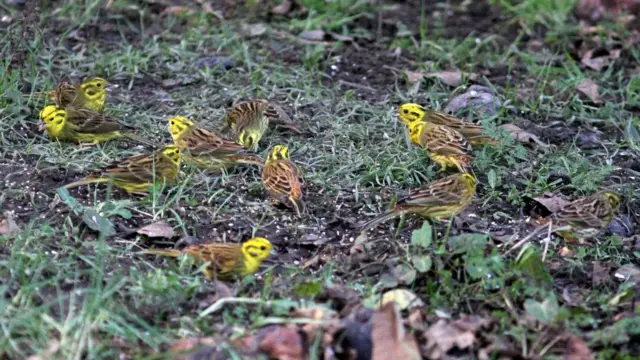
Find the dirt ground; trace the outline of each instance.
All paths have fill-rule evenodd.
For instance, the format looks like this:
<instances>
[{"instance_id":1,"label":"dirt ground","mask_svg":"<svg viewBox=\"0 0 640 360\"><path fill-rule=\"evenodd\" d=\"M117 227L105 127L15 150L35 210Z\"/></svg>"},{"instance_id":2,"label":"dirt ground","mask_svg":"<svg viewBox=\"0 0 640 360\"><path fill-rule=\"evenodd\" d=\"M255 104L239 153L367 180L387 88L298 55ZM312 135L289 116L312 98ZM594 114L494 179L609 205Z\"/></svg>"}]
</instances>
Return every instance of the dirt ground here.
<instances>
[{"instance_id":1,"label":"dirt ground","mask_svg":"<svg viewBox=\"0 0 640 360\"><path fill-rule=\"evenodd\" d=\"M640 207L640 121L640 37L633 21L580 22L571 6L555 1L283 1L67 1L10 1L0 6L3 60L0 175L0 225L1 357L9 359L90 358L171 358L382 359L404 357L434 359L631 359L639 357ZM290 208L272 203L261 183L259 167L237 167L219 174L184 166L177 182L149 196L136 196L101 185L80 186L65 193L58 189L113 161L153 149L133 142L116 141L89 147L51 141L39 128L39 112L48 101L33 94L64 80L78 81L97 75L111 83L106 113L136 127L142 136L159 144L168 144L167 117L187 116L209 129L222 129L227 109L241 99L264 98L282 105L302 131L301 135L272 125L258 151L263 157L274 144L288 144L292 158L303 171L306 214L297 217ZM453 112L481 125L500 142L495 146L473 147L473 170L478 182L474 201L452 221L430 221L408 214L363 233L359 227L411 191L446 175L409 141L405 127L395 117L397 106L411 101L443 111L458 101L465 105ZM177 248L207 242L241 242L255 236L268 237L277 251L256 275L230 284L204 278L187 257L178 261L141 254L146 248ZM541 217L550 217L555 206L604 189L617 192L623 201L612 222L586 244L571 244L545 230L532 234ZM478 85L485 96L462 101ZM513 244L531 235L527 244L512 250ZM101 220L113 230L99 232Z\"/></svg>"}]
</instances>

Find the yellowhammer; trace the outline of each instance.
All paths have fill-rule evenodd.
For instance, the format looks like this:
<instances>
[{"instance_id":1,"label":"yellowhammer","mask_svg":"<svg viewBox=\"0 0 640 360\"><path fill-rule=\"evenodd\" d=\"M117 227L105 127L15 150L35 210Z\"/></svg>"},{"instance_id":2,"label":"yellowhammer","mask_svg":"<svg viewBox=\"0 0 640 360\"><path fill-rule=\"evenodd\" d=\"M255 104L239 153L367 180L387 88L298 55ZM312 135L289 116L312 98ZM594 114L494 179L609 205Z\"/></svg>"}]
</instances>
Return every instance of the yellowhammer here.
<instances>
[{"instance_id":1,"label":"yellowhammer","mask_svg":"<svg viewBox=\"0 0 640 360\"><path fill-rule=\"evenodd\" d=\"M91 176L64 186L66 188L70 188L91 183L105 183L113 180L114 186L121 188L130 193L147 193L150 186L154 184L171 183L179 172L181 160L180 150L175 146L170 145L160 149L151 154L132 156L103 169L101 175L97 176Z\"/></svg>"},{"instance_id":2,"label":"yellowhammer","mask_svg":"<svg viewBox=\"0 0 640 360\"><path fill-rule=\"evenodd\" d=\"M184 161L192 163L201 168L212 169L217 169L237 164L248 164L262 166L264 165L264 161L261 157L245 148L245 147L230 140L225 139L213 132L199 127L192 121L183 117L173 117L169 119L169 130L176 146L185 151L184 157Z\"/></svg>"},{"instance_id":3,"label":"yellowhammer","mask_svg":"<svg viewBox=\"0 0 640 360\"><path fill-rule=\"evenodd\" d=\"M272 148L262 171L262 180L265 187L273 198L282 203L293 207L299 216L304 210L305 206L302 199L303 195L302 190L302 174L298 168L289 158L288 147L281 145L277 145Z\"/></svg>"},{"instance_id":4,"label":"yellowhammer","mask_svg":"<svg viewBox=\"0 0 640 360\"><path fill-rule=\"evenodd\" d=\"M241 278L245 276L253 274L258 271L261 264L271 253L273 248L271 243L267 239L258 237L249 240L241 244L213 243L189 246L181 250L164 250L154 249L145 251L145 254L160 255L174 257L178 257L183 254L192 257L196 265L209 264L203 271L207 278L211 279L215 276L220 279L225 280L230 280L234 278Z\"/></svg>"},{"instance_id":5,"label":"yellowhammer","mask_svg":"<svg viewBox=\"0 0 640 360\"><path fill-rule=\"evenodd\" d=\"M135 128L124 125L114 119L90 110L70 107L62 108L52 105L48 105L40 113L40 117L43 122L40 127L40 130L46 130L49 137L56 140L80 143L89 143L96 144L114 139L127 139L150 145L154 144L134 134L126 131L136 130Z\"/></svg>"},{"instance_id":6,"label":"yellowhammer","mask_svg":"<svg viewBox=\"0 0 640 360\"><path fill-rule=\"evenodd\" d=\"M573 242L577 241L581 243L586 239L593 237L609 225L621 202L619 196L612 192L606 191L602 191L587 197L580 198L564 206L552 216L553 220L554 228L559 227L555 232L566 240Z\"/></svg>"},{"instance_id":7,"label":"yellowhammer","mask_svg":"<svg viewBox=\"0 0 640 360\"><path fill-rule=\"evenodd\" d=\"M238 102L229 112L226 119L227 125L231 130L233 135L238 142L247 148L255 151L260 140L267 130L270 122L287 128L299 133L300 131L292 122L290 118L280 106L261 99Z\"/></svg>"},{"instance_id":8,"label":"yellowhammer","mask_svg":"<svg viewBox=\"0 0 640 360\"><path fill-rule=\"evenodd\" d=\"M472 160L470 146L462 135L457 131L442 125L438 125L427 122L415 122L410 125L409 132L412 143L427 150L430 158L435 162L441 166L441 171L445 170L449 167L455 167L461 172L469 172Z\"/></svg>"},{"instance_id":9,"label":"yellowhammer","mask_svg":"<svg viewBox=\"0 0 640 360\"><path fill-rule=\"evenodd\" d=\"M406 213L411 213L416 214L428 219L445 219L457 214L466 208L470 203L475 193L476 180L472 175L464 173L459 173L435 181L423 188L414 191L406 198L399 200L392 209L361 225L362 230L370 229L378 224Z\"/></svg>"},{"instance_id":10,"label":"yellowhammer","mask_svg":"<svg viewBox=\"0 0 640 360\"><path fill-rule=\"evenodd\" d=\"M410 103L401 105L398 109L398 117L404 124L410 127L417 122L426 122L439 125L443 125L455 130L463 135L471 145L496 144L497 141L486 135L484 129L480 126L476 124L464 121L454 116L432 110L427 109L418 104Z\"/></svg>"},{"instance_id":11,"label":"yellowhammer","mask_svg":"<svg viewBox=\"0 0 640 360\"><path fill-rule=\"evenodd\" d=\"M79 84L73 84L66 82L59 84L55 90L47 92L34 93L35 96L44 95L49 96L52 101L58 106L63 108L67 106L72 106L76 108L86 109L102 113L104 110L106 99L106 88L108 84L106 80L96 77Z\"/></svg>"}]
</instances>

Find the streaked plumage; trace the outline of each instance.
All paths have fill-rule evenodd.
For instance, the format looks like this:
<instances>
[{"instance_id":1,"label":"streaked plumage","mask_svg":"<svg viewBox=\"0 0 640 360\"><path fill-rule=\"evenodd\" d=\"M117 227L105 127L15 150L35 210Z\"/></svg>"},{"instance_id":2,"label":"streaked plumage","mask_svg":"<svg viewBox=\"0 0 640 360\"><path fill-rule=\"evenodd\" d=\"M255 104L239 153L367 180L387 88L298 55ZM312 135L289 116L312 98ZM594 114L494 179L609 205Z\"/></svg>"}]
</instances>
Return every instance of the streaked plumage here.
<instances>
[{"instance_id":1,"label":"streaked plumage","mask_svg":"<svg viewBox=\"0 0 640 360\"><path fill-rule=\"evenodd\" d=\"M155 151L154 153L145 155L135 155L113 164L103 169L100 175L96 176L90 176L83 179L64 186L66 188L70 188L91 183L104 183L112 181L114 186L121 188L130 193L146 193L152 184L170 184L175 178L179 172L181 160L181 152L176 146L170 145Z\"/></svg>"},{"instance_id":2,"label":"streaked plumage","mask_svg":"<svg viewBox=\"0 0 640 360\"><path fill-rule=\"evenodd\" d=\"M262 172L262 180L265 187L273 198L282 203L294 208L299 216L304 210L305 206L303 201L302 184L302 174L296 165L289 159L288 148L282 145L276 145L270 152Z\"/></svg>"},{"instance_id":3,"label":"streaked plumage","mask_svg":"<svg viewBox=\"0 0 640 360\"><path fill-rule=\"evenodd\" d=\"M40 113L40 117L43 122L40 127L40 130L46 130L49 137L55 140L62 141L80 143L89 143L96 144L114 139L127 139L149 145L154 145L153 143L142 138L132 133L136 128L125 125L114 119L93 111L85 109L76 108L68 106L65 108L49 105L44 108Z\"/></svg>"},{"instance_id":4,"label":"streaked plumage","mask_svg":"<svg viewBox=\"0 0 640 360\"><path fill-rule=\"evenodd\" d=\"M192 257L196 265L209 264L203 271L206 277L210 279L216 277L222 280L230 280L234 278L241 278L245 276L253 274L258 271L261 264L270 254L273 248L271 243L266 238L254 238L247 241L242 244L220 243L213 243L189 246L181 250L167 250L155 249L144 251L145 254L159 255L173 257L178 257L184 254Z\"/></svg>"},{"instance_id":5,"label":"streaked plumage","mask_svg":"<svg viewBox=\"0 0 640 360\"><path fill-rule=\"evenodd\" d=\"M409 131L412 143L427 150L430 158L435 162L441 166L441 170L445 170L449 167L455 167L461 172L469 172L472 160L470 153L471 147L463 136L457 131L442 125L438 125L425 122L416 122L411 124Z\"/></svg>"},{"instance_id":6,"label":"streaked plumage","mask_svg":"<svg viewBox=\"0 0 640 360\"><path fill-rule=\"evenodd\" d=\"M445 219L457 214L466 208L470 203L475 194L476 179L472 175L464 173L459 173L435 181L423 188L414 191L406 198L399 200L392 209L361 225L360 226L362 230L366 230L386 221L406 213L416 214L428 219Z\"/></svg>"},{"instance_id":7,"label":"streaked plumage","mask_svg":"<svg viewBox=\"0 0 640 360\"><path fill-rule=\"evenodd\" d=\"M192 163L201 168L212 169L217 169L238 164L246 164L264 166L264 161L261 157L245 148L245 147L230 140L226 139L211 131L197 126L193 121L183 117L173 117L169 119L169 130L176 146L186 151L183 155L185 162Z\"/></svg>"},{"instance_id":8,"label":"streaked plumage","mask_svg":"<svg viewBox=\"0 0 640 360\"><path fill-rule=\"evenodd\" d=\"M227 115L226 122L237 142L243 145L247 148L255 151L259 142L267 130L270 123L278 124L293 131L300 133L300 131L293 123L291 119L281 107L266 100L258 99L240 102L233 106Z\"/></svg>"},{"instance_id":9,"label":"streaked plumage","mask_svg":"<svg viewBox=\"0 0 640 360\"><path fill-rule=\"evenodd\" d=\"M612 192L606 191L602 191L587 197L580 198L564 206L553 215L554 228L563 227L568 227L568 229L555 232L569 241L576 241L581 242L596 235L602 230L607 228L611 221L621 202L619 196Z\"/></svg>"},{"instance_id":10,"label":"streaked plumage","mask_svg":"<svg viewBox=\"0 0 640 360\"><path fill-rule=\"evenodd\" d=\"M47 92L34 93L35 96L46 95L59 107L71 106L77 108L89 110L102 113L104 110L106 99L106 88L108 84L106 80L96 77L79 84L72 84L68 82L64 82L58 85L55 90Z\"/></svg>"}]
</instances>

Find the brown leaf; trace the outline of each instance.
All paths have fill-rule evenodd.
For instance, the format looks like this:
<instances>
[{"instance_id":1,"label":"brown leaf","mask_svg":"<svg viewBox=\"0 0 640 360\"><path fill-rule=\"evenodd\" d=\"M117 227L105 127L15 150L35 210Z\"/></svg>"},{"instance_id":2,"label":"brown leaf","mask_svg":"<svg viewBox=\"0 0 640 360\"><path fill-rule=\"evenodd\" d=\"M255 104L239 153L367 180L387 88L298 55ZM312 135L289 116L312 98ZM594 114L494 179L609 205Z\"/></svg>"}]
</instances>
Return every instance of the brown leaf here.
<instances>
[{"instance_id":1,"label":"brown leaf","mask_svg":"<svg viewBox=\"0 0 640 360\"><path fill-rule=\"evenodd\" d=\"M468 79L474 81L478 79L478 74L472 73L468 73L457 71L441 71L439 72L431 72L423 74L425 77L436 78L440 79L444 83L450 86L455 87L459 86L463 83L463 79Z\"/></svg>"},{"instance_id":2,"label":"brown leaf","mask_svg":"<svg viewBox=\"0 0 640 360\"><path fill-rule=\"evenodd\" d=\"M588 346L583 340L578 337L574 335L568 335L567 338L568 338L563 359L566 360L594 360L595 358Z\"/></svg>"},{"instance_id":3,"label":"brown leaf","mask_svg":"<svg viewBox=\"0 0 640 360\"><path fill-rule=\"evenodd\" d=\"M581 63L590 68L596 71L601 71L605 67L609 65L612 61L619 58L621 53L620 49L611 50L605 49L592 49L585 52L581 59ZM595 53L598 56L594 56Z\"/></svg>"},{"instance_id":4,"label":"brown leaf","mask_svg":"<svg viewBox=\"0 0 640 360\"><path fill-rule=\"evenodd\" d=\"M175 352L186 353L200 347L209 346L213 346L217 345L217 340L212 337L203 337L205 338L197 337L189 338L180 340L172 346L169 350L171 352Z\"/></svg>"},{"instance_id":5,"label":"brown leaf","mask_svg":"<svg viewBox=\"0 0 640 360\"><path fill-rule=\"evenodd\" d=\"M241 31L244 36L251 38L260 36L266 33L267 29L266 25L262 23L256 23L250 24L246 23L242 23L241 26Z\"/></svg>"},{"instance_id":6,"label":"brown leaf","mask_svg":"<svg viewBox=\"0 0 640 360\"><path fill-rule=\"evenodd\" d=\"M420 72L417 72L405 70L403 72L406 77L409 84L414 84L420 82L424 76L424 74Z\"/></svg>"},{"instance_id":7,"label":"brown leaf","mask_svg":"<svg viewBox=\"0 0 640 360\"><path fill-rule=\"evenodd\" d=\"M171 15L175 16L179 15L186 14L193 12L193 10L188 7L184 6L172 6L165 8L160 14L160 16L164 16Z\"/></svg>"},{"instance_id":8,"label":"brown leaf","mask_svg":"<svg viewBox=\"0 0 640 360\"><path fill-rule=\"evenodd\" d=\"M554 195L546 192L543 196L537 197L532 199L544 206L550 213L555 213L570 202L564 199L563 197Z\"/></svg>"},{"instance_id":9,"label":"brown leaf","mask_svg":"<svg viewBox=\"0 0 640 360\"><path fill-rule=\"evenodd\" d=\"M585 95L595 104L600 104L603 102L600 98L597 84L590 79L584 79L581 83L576 86L576 89Z\"/></svg>"},{"instance_id":10,"label":"brown leaf","mask_svg":"<svg viewBox=\"0 0 640 360\"><path fill-rule=\"evenodd\" d=\"M608 282L611 280L610 272L611 268L611 265L598 261L594 261L593 265L592 276L592 286L595 287Z\"/></svg>"},{"instance_id":11,"label":"brown leaf","mask_svg":"<svg viewBox=\"0 0 640 360\"><path fill-rule=\"evenodd\" d=\"M147 225L137 230L136 229L136 233L152 238L158 238L156 237L167 238L171 238L175 235L172 227L162 220L161 221Z\"/></svg>"},{"instance_id":12,"label":"brown leaf","mask_svg":"<svg viewBox=\"0 0 640 360\"><path fill-rule=\"evenodd\" d=\"M372 339L373 345L372 360L404 359L402 360L420 359L420 352L413 334L406 333L400 313L395 304L392 302L385 305L373 315L372 322Z\"/></svg>"},{"instance_id":13,"label":"brown leaf","mask_svg":"<svg viewBox=\"0 0 640 360\"><path fill-rule=\"evenodd\" d=\"M305 350L303 338L295 326L271 326L263 329L264 335L258 349L271 358L283 360L305 360Z\"/></svg>"},{"instance_id":14,"label":"brown leaf","mask_svg":"<svg viewBox=\"0 0 640 360\"><path fill-rule=\"evenodd\" d=\"M500 126L505 130L517 141L524 144L529 144L532 142L536 143L540 147L548 148L550 146L543 142L535 135L530 133L523 130L517 126L512 124L507 124Z\"/></svg>"},{"instance_id":15,"label":"brown leaf","mask_svg":"<svg viewBox=\"0 0 640 360\"><path fill-rule=\"evenodd\" d=\"M490 320L484 319L477 316L470 316L449 323L447 320L442 319L430 327L425 334L427 341L425 348L427 357L431 359L443 359L449 350L456 348L463 350L473 346L476 341L476 333L482 329L490 325Z\"/></svg>"},{"instance_id":16,"label":"brown leaf","mask_svg":"<svg viewBox=\"0 0 640 360\"><path fill-rule=\"evenodd\" d=\"M289 13L291 11L293 3L292 2L288 0L284 0L281 4L275 6L271 9L272 13L279 15L285 15Z\"/></svg>"},{"instance_id":17,"label":"brown leaf","mask_svg":"<svg viewBox=\"0 0 640 360\"><path fill-rule=\"evenodd\" d=\"M326 33L322 30L312 30L308 31L304 31L298 36L302 39L310 41L322 41L325 39Z\"/></svg>"},{"instance_id":18,"label":"brown leaf","mask_svg":"<svg viewBox=\"0 0 640 360\"><path fill-rule=\"evenodd\" d=\"M15 221L11 212L7 212L6 214L5 212L5 219L3 219L0 223L0 236L4 235L9 236L15 235L19 233L21 231L19 227Z\"/></svg>"}]
</instances>

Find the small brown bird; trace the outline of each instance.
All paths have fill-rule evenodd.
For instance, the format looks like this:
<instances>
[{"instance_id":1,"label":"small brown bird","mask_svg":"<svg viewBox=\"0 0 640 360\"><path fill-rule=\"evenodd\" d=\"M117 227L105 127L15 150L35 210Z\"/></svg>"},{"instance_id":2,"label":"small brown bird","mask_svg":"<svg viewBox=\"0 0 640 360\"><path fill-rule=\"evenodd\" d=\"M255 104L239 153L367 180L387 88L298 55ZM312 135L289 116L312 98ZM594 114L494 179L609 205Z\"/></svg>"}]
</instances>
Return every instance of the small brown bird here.
<instances>
[{"instance_id":1,"label":"small brown bird","mask_svg":"<svg viewBox=\"0 0 640 360\"><path fill-rule=\"evenodd\" d=\"M192 163L201 168L216 170L217 169L238 164L247 164L260 166L264 166L264 161L261 157L245 148L245 147L230 140L223 138L215 133L206 129L199 127L192 121L183 117L173 117L169 119L169 130L176 146L181 149L185 150L184 161Z\"/></svg>"},{"instance_id":2,"label":"small brown bird","mask_svg":"<svg viewBox=\"0 0 640 360\"><path fill-rule=\"evenodd\" d=\"M104 111L106 99L106 89L108 84L106 80L96 77L79 84L72 84L68 82L60 83L53 91L33 93L34 96L39 96L46 95L59 107L63 108L67 106L72 106L76 108L85 109L101 113ZM31 96L30 93L24 96Z\"/></svg>"},{"instance_id":3,"label":"small brown bird","mask_svg":"<svg viewBox=\"0 0 640 360\"><path fill-rule=\"evenodd\" d=\"M282 203L293 207L299 217L306 207L302 199L303 195L302 190L302 174L296 165L289 159L288 148L282 145L277 145L272 148L262 172L262 180L265 187L273 198Z\"/></svg>"},{"instance_id":4,"label":"small brown bird","mask_svg":"<svg viewBox=\"0 0 640 360\"><path fill-rule=\"evenodd\" d=\"M242 144L247 148L255 151L260 140L266 132L270 123L274 123L298 133L302 133L293 123L291 119L281 107L266 100L256 99L237 103L229 112L226 119L227 125L231 130L238 143Z\"/></svg>"},{"instance_id":5,"label":"small brown bird","mask_svg":"<svg viewBox=\"0 0 640 360\"><path fill-rule=\"evenodd\" d=\"M441 166L441 171L445 170L449 167L455 167L461 172L469 172L471 168L472 157L470 156L471 147L463 136L457 131L442 125L438 125L426 122L417 122L410 125L409 132L412 143L427 150L430 158L435 162Z\"/></svg>"},{"instance_id":6,"label":"small brown bird","mask_svg":"<svg viewBox=\"0 0 640 360\"><path fill-rule=\"evenodd\" d=\"M621 201L618 195L609 191L602 191L587 197L580 198L564 206L551 216L555 225L565 229L558 228L555 232L569 242L577 242L581 243L585 240L593 237L608 226L611 222L615 213L620 205Z\"/></svg>"},{"instance_id":7,"label":"small brown bird","mask_svg":"<svg viewBox=\"0 0 640 360\"><path fill-rule=\"evenodd\" d=\"M411 213L416 214L428 219L445 219L457 214L466 208L470 203L475 194L476 179L470 174L462 173L458 173L435 181L423 188L414 191L406 198L399 200L392 209L359 226L363 230L370 229L378 224L406 213Z\"/></svg>"}]
</instances>

